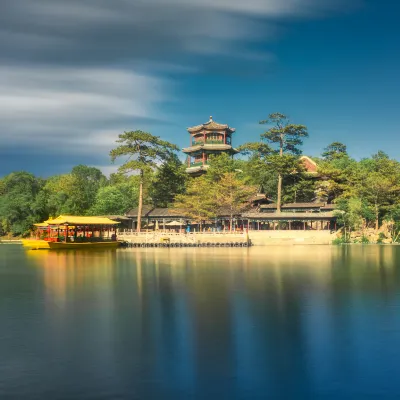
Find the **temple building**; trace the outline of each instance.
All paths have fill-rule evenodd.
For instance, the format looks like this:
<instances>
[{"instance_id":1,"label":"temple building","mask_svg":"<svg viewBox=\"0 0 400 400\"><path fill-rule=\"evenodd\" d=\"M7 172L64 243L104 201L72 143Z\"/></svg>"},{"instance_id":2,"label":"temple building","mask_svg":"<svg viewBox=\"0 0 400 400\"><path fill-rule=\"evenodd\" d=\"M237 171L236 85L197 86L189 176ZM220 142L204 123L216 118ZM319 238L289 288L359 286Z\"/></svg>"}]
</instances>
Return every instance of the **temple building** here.
<instances>
[{"instance_id":1,"label":"temple building","mask_svg":"<svg viewBox=\"0 0 400 400\"><path fill-rule=\"evenodd\" d=\"M186 217L184 212L166 208L160 208L144 205L142 211L143 231L155 230L189 232L204 230L226 231L237 230L328 230L333 231L337 228L336 223L335 206L330 203L316 192L313 201L282 204L281 212L277 212L277 205L267 194L261 185L257 194L248 200L248 204L242 212L234 215L232 220L229 212L220 209L215 217L200 223ZM187 156L187 165L186 172L192 176L199 176L206 172L209 166L210 157L224 153L232 156L240 152L232 146L232 137L236 130L225 124L218 124L211 116L208 122L187 129L190 135L190 146L182 150ZM307 179L316 180L326 179L318 173L318 165L313 159L307 156L301 156L300 159L304 166L304 171ZM135 231L137 224L137 209L132 209L125 215L129 220L128 226Z\"/></svg>"},{"instance_id":2,"label":"temple building","mask_svg":"<svg viewBox=\"0 0 400 400\"><path fill-rule=\"evenodd\" d=\"M192 175L200 175L208 169L209 163L210 156L226 153L233 156L234 154L238 153L238 150L232 147L232 136L236 129L230 127L226 124L220 124L214 121L212 117L210 117L209 121L203 124L192 127L187 129L190 135L190 146L181 150L187 155L187 167L186 172Z\"/></svg>"}]
</instances>

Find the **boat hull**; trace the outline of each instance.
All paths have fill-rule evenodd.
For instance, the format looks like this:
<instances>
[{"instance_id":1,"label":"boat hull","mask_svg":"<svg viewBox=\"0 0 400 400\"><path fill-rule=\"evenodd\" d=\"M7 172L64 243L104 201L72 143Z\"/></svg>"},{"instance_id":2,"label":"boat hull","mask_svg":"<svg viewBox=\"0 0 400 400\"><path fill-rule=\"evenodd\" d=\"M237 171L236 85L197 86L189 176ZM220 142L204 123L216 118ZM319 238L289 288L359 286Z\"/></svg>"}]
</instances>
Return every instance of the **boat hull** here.
<instances>
[{"instance_id":1,"label":"boat hull","mask_svg":"<svg viewBox=\"0 0 400 400\"><path fill-rule=\"evenodd\" d=\"M25 248L30 249L37 249L35 250L44 249L49 249L53 250L62 249L71 249L75 250L80 249L96 249L98 248L115 249L119 247L120 243L116 241L108 242L95 242L75 243L67 242L69 243L61 242L50 242L41 240L23 239L22 244Z\"/></svg>"}]
</instances>

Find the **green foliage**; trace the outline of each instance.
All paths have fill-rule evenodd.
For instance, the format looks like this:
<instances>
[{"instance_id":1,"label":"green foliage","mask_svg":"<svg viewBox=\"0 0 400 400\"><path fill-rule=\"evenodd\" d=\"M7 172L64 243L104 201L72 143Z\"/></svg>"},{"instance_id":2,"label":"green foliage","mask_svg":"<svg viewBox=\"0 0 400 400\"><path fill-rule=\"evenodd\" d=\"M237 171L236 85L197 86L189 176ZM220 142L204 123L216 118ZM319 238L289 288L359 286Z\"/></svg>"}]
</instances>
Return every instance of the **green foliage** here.
<instances>
[{"instance_id":1,"label":"green foliage","mask_svg":"<svg viewBox=\"0 0 400 400\"><path fill-rule=\"evenodd\" d=\"M209 160L209 167L207 171L206 178L212 183L220 180L224 174L229 173L240 172L240 162L234 159L226 153L221 154L216 156L211 156Z\"/></svg>"},{"instance_id":2,"label":"green foliage","mask_svg":"<svg viewBox=\"0 0 400 400\"><path fill-rule=\"evenodd\" d=\"M139 172L139 178L138 220L137 231L141 231L141 220L143 201L143 189L145 182L157 167L161 163L172 157L174 151L178 150L177 146L149 133L138 130L136 131L131 131L120 134L117 142L119 146L111 151L110 155L112 162L119 158L123 157L124 163L117 169L121 173L128 173Z\"/></svg>"},{"instance_id":3,"label":"green foliage","mask_svg":"<svg viewBox=\"0 0 400 400\"><path fill-rule=\"evenodd\" d=\"M315 196L316 189L314 180L308 179L304 177L300 174L295 174L284 179L283 201L286 203L299 202L310 202L314 200Z\"/></svg>"},{"instance_id":4,"label":"green foliage","mask_svg":"<svg viewBox=\"0 0 400 400\"><path fill-rule=\"evenodd\" d=\"M249 206L249 200L257 191L257 187L246 185L242 180L238 178L238 175L233 172L226 172L215 185L216 199L217 205L220 213L229 215L231 220L230 225L232 229L232 218L242 212L245 208Z\"/></svg>"},{"instance_id":5,"label":"green foliage","mask_svg":"<svg viewBox=\"0 0 400 400\"><path fill-rule=\"evenodd\" d=\"M175 154L171 154L167 160L158 168L151 183L150 193L150 197L152 201L152 204L158 207L166 207L172 204L176 195L181 194L185 192L185 186L188 176L185 171L186 167Z\"/></svg>"},{"instance_id":6,"label":"green foliage","mask_svg":"<svg viewBox=\"0 0 400 400\"><path fill-rule=\"evenodd\" d=\"M341 237L339 238L335 238L332 242L333 245L338 245L347 244L348 242L348 241L345 237Z\"/></svg>"},{"instance_id":7,"label":"green foliage","mask_svg":"<svg viewBox=\"0 0 400 400\"><path fill-rule=\"evenodd\" d=\"M115 185L101 187L98 191L96 195L95 201L88 213L90 215L95 215L99 216L104 215L123 215L131 209L137 207L138 202L139 190L137 183L132 179L125 182L121 182Z\"/></svg>"},{"instance_id":8,"label":"green foliage","mask_svg":"<svg viewBox=\"0 0 400 400\"><path fill-rule=\"evenodd\" d=\"M188 180L186 187L186 192L183 194L179 194L175 197L174 208L177 213L185 216L202 224L202 221L216 217L217 205L215 187L210 185L208 180L204 175L197 178Z\"/></svg>"},{"instance_id":9,"label":"green foliage","mask_svg":"<svg viewBox=\"0 0 400 400\"><path fill-rule=\"evenodd\" d=\"M125 161L119 168L119 173L128 173L138 171L144 174L151 172L158 167L158 163L167 160L173 152L178 150L177 146L149 133L138 130L136 131L129 131L119 135L117 143L121 144L116 148L110 151L110 155L112 162L121 157L125 159Z\"/></svg>"},{"instance_id":10,"label":"green foliage","mask_svg":"<svg viewBox=\"0 0 400 400\"><path fill-rule=\"evenodd\" d=\"M94 204L98 190L107 184L107 179L99 169L82 165L78 165L72 169L72 173L49 178L44 188L43 198L45 202L49 215L54 217L61 214L84 215Z\"/></svg>"},{"instance_id":11,"label":"green foliage","mask_svg":"<svg viewBox=\"0 0 400 400\"><path fill-rule=\"evenodd\" d=\"M260 124L264 124L273 125L270 129L261 135L261 137L273 145L277 145L277 151L295 155L300 155L301 153L300 147L303 143L303 138L308 137L307 127L303 125L299 125L291 124L287 116L280 113L274 113L269 115L269 119L260 121Z\"/></svg>"},{"instance_id":12,"label":"green foliage","mask_svg":"<svg viewBox=\"0 0 400 400\"><path fill-rule=\"evenodd\" d=\"M185 166L174 153L159 167L158 167L150 185L149 194L153 205L157 207L167 207L173 203L176 195L185 193L185 186L188 176L185 171Z\"/></svg>"},{"instance_id":13,"label":"green foliage","mask_svg":"<svg viewBox=\"0 0 400 400\"><path fill-rule=\"evenodd\" d=\"M33 223L39 220L47 217L45 208L40 206L37 197L44 185L44 181L27 172L22 171L10 174L2 179L0 188L1 192L0 201L0 219L3 233L8 232L14 235L22 235L26 234Z\"/></svg>"},{"instance_id":14,"label":"green foliage","mask_svg":"<svg viewBox=\"0 0 400 400\"><path fill-rule=\"evenodd\" d=\"M337 210L335 213L337 218L337 222L341 225L348 231L360 229L363 225L363 205L361 199L357 198L352 198L348 199L340 199L337 204Z\"/></svg>"},{"instance_id":15,"label":"green foliage","mask_svg":"<svg viewBox=\"0 0 400 400\"><path fill-rule=\"evenodd\" d=\"M347 146L339 142L333 142L325 148L323 153L322 154L323 159L331 161L332 160L347 155Z\"/></svg>"},{"instance_id":16,"label":"green foliage","mask_svg":"<svg viewBox=\"0 0 400 400\"><path fill-rule=\"evenodd\" d=\"M361 238L360 242L363 244L369 244L370 242L367 236L363 235Z\"/></svg>"},{"instance_id":17,"label":"green foliage","mask_svg":"<svg viewBox=\"0 0 400 400\"><path fill-rule=\"evenodd\" d=\"M382 232L380 232L378 238L377 242L378 244L382 244L384 239L386 239L386 237L384 233Z\"/></svg>"}]
</instances>

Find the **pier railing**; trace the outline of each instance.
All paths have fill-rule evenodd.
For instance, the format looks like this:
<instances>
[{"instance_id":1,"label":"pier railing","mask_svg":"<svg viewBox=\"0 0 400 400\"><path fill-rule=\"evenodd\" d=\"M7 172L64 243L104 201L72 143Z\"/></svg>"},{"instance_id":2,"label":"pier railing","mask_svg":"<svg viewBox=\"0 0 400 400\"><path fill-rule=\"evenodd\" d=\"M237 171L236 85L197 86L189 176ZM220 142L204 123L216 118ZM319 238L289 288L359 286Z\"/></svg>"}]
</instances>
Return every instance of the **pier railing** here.
<instances>
[{"instance_id":1,"label":"pier railing","mask_svg":"<svg viewBox=\"0 0 400 400\"><path fill-rule=\"evenodd\" d=\"M186 233L157 231L143 232L139 232L127 229L125 230L120 230L117 235L118 240L125 241L129 243L158 243L162 242L177 243L219 243L242 242L248 242L248 237L246 232L231 232L227 231L223 232L184 232Z\"/></svg>"}]
</instances>

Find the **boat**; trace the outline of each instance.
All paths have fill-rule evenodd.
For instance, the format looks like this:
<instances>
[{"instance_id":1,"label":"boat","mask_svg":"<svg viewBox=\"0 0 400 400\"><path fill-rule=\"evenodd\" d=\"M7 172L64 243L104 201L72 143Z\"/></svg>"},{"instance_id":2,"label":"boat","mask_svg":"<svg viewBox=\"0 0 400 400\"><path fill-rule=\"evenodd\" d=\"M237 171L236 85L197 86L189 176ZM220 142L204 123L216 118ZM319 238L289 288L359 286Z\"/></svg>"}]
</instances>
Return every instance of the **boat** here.
<instances>
[{"instance_id":1,"label":"boat","mask_svg":"<svg viewBox=\"0 0 400 400\"><path fill-rule=\"evenodd\" d=\"M99 248L116 249L121 244L117 239L117 228L118 222L105 217L94 217L78 216L63 215L40 223L34 224L34 229L30 238L21 241L24 248L37 250L42 249L75 249L95 249Z\"/></svg>"}]
</instances>

